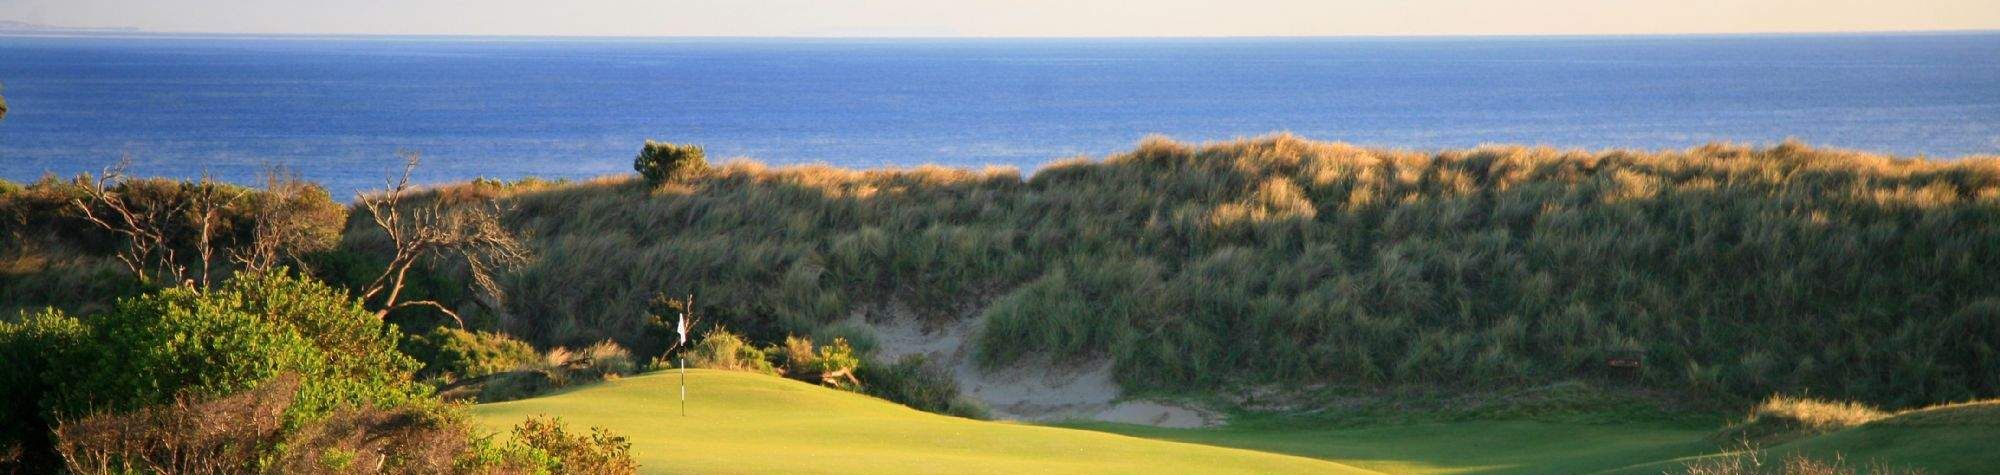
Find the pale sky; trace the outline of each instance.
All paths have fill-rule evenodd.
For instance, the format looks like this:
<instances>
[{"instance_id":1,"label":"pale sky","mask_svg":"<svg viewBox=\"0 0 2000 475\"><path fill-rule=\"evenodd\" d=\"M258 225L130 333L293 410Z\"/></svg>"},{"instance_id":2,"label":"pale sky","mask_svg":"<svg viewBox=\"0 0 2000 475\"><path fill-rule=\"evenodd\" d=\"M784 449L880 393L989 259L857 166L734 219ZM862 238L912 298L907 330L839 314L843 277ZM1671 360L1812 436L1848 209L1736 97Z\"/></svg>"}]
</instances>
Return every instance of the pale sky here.
<instances>
[{"instance_id":1,"label":"pale sky","mask_svg":"<svg viewBox=\"0 0 2000 475\"><path fill-rule=\"evenodd\" d=\"M72 27L132 27L151 31L224 33L528 35L583 36L939 36L1008 37L1021 36L1310 36L1725 33L1963 30L2000 29L2000 0L1524 0L1502 1L1440 0L589 0L0 0L0 20Z\"/></svg>"}]
</instances>

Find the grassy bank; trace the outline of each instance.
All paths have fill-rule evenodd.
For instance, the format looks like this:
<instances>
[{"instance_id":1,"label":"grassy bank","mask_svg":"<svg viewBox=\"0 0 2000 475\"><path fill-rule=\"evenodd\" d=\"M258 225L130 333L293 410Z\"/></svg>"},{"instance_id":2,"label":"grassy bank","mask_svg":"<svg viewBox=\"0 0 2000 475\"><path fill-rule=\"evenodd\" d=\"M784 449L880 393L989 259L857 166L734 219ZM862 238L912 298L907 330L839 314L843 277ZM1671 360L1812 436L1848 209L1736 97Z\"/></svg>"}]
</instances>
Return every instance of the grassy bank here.
<instances>
[{"instance_id":1,"label":"grassy bank","mask_svg":"<svg viewBox=\"0 0 2000 475\"><path fill-rule=\"evenodd\" d=\"M2000 165L1994 158L1940 162L1817 149L1795 144L1758 148L1719 145L1669 152L1585 152L1499 146L1432 153L1371 149L1280 136L1197 146L1157 139L1107 159L1058 161L1027 177L1008 169L773 167L739 161L656 185L626 176L571 183L478 181L438 187L412 198L474 207L495 199L534 252L527 264L496 276L505 298L483 299L451 259L417 267L407 295L452 306L477 327L504 331L544 347L581 347L610 337L650 358L670 333L655 322L657 295L696 296L702 314L765 343L793 334L848 337L865 349L868 331L842 322L856 316L962 322L976 326L980 359L998 366L1028 355L1070 359L1112 358L1127 389L1172 393L1261 384L1437 385L1479 390L1593 378L1744 404L1774 393L1807 394L1898 408L2000 395L2000 252ZM108 255L123 241L82 222L72 203L80 187L52 180L26 186L0 185L0 295L6 308L99 306L135 287ZM387 258L380 233L355 211L336 247L300 256L319 278L355 289L377 274ZM131 191L166 203L206 186L139 181ZM412 329L438 323L416 308L392 316ZM225 206L225 240L251 231L232 210ZM1637 369L1610 366L1611 358L1640 363Z\"/></svg>"},{"instance_id":2,"label":"grassy bank","mask_svg":"<svg viewBox=\"0 0 2000 475\"><path fill-rule=\"evenodd\" d=\"M634 179L610 178L574 184L470 184L437 189L436 198L469 202L496 197L511 209L506 221L529 237L540 258L503 280L510 295L499 325L542 344L576 344L609 337L643 349L650 296L695 294L712 316L757 338L827 331L826 326L857 314L969 320L982 327L981 355L996 365L1029 354L1074 358L1111 357L1127 388L1174 391L1247 382L1508 386L1581 377L1636 381L1646 386L1747 402L1774 392L1802 392L1900 407L2000 394L2000 285L2000 178L2000 162L1978 158L1946 163L1783 145L1766 149L1715 145L1678 152L1576 152L1506 146L1422 154L1277 137L1199 146L1156 140L1107 159L1057 162L1026 178L1011 170L774 168L743 161L655 187ZM1641 360L1637 370L1609 367L1614 356Z\"/></svg>"}]
</instances>

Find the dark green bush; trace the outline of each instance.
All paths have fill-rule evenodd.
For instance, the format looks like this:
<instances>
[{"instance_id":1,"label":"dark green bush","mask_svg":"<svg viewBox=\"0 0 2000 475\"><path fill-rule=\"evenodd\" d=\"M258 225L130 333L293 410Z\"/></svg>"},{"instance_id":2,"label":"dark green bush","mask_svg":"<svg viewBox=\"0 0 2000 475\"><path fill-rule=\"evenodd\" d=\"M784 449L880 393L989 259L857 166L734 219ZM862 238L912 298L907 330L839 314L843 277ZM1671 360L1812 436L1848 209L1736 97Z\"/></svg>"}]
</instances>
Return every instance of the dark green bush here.
<instances>
[{"instance_id":1,"label":"dark green bush","mask_svg":"<svg viewBox=\"0 0 2000 475\"><path fill-rule=\"evenodd\" d=\"M948 369L935 365L921 355L908 355L890 364L864 364L856 370L864 393L925 411L983 420L991 415L984 406L961 395L959 387Z\"/></svg>"},{"instance_id":2,"label":"dark green bush","mask_svg":"<svg viewBox=\"0 0 2000 475\"><path fill-rule=\"evenodd\" d=\"M77 320L52 311L29 316L19 323L0 325L0 350L7 358L0 372L9 409L0 433L26 439L30 459L47 455L34 439L48 432L56 418L131 411L171 403L182 398L206 399L245 392L283 374L298 374L301 381L282 415L287 428L307 423L345 406L429 408L435 406L427 388L410 380L418 362L396 350L397 333L341 291L279 271L261 274L240 274L211 292L181 286L119 301L112 311Z\"/></svg>"},{"instance_id":3,"label":"dark green bush","mask_svg":"<svg viewBox=\"0 0 2000 475\"><path fill-rule=\"evenodd\" d=\"M550 372L543 370L520 370L489 375L476 387L477 393L472 396L479 403L499 402L523 399L543 394L559 388Z\"/></svg>"},{"instance_id":4,"label":"dark green bush","mask_svg":"<svg viewBox=\"0 0 2000 475\"><path fill-rule=\"evenodd\" d=\"M648 140L635 159L634 168L650 183L657 184L669 181L689 178L705 172L708 168L703 148L699 145L666 143Z\"/></svg>"},{"instance_id":5,"label":"dark green bush","mask_svg":"<svg viewBox=\"0 0 2000 475\"><path fill-rule=\"evenodd\" d=\"M424 364L420 377L444 377L450 379L473 378L510 371L534 365L543 359L530 345L503 334L483 331L470 331L447 327L439 327L426 334L411 336L404 346L408 353Z\"/></svg>"},{"instance_id":6,"label":"dark green bush","mask_svg":"<svg viewBox=\"0 0 2000 475\"><path fill-rule=\"evenodd\" d=\"M47 397L63 382L46 378L46 372L57 365L73 363L90 338L89 329L80 321L54 310L47 311L21 315L18 321L0 320L0 407L0 449L19 448L22 459L17 467L9 467L8 460L0 459L0 472L30 472L58 465L48 430L58 422L47 407Z\"/></svg>"}]
</instances>

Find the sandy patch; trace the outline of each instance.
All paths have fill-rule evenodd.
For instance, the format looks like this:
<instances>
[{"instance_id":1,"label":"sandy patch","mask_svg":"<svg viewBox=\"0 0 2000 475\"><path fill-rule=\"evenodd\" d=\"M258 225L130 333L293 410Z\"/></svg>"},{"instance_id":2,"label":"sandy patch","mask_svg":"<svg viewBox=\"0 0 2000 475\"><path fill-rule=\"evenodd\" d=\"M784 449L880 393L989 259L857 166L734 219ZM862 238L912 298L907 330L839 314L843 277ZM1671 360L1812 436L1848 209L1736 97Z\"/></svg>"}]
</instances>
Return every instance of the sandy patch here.
<instances>
[{"instance_id":1,"label":"sandy patch","mask_svg":"<svg viewBox=\"0 0 2000 475\"><path fill-rule=\"evenodd\" d=\"M1201 427L1219 424L1223 418L1211 412L1169 402L1142 400L1121 400L1121 391L1114 380L1110 361L1096 361L1079 364L1055 365L1044 361L1026 360L1005 368L984 369L974 361L972 343L979 321L967 318L945 324L927 325L906 313L890 309L870 315L858 314L850 317L849 322L874 329L877 342L876 354L879 359L892 360L913 354L925 355L931 362L950 368L963 394L983 402L996 418L1043 422L1081 419L1171 427Z\"/></svg>"}]
</instances>

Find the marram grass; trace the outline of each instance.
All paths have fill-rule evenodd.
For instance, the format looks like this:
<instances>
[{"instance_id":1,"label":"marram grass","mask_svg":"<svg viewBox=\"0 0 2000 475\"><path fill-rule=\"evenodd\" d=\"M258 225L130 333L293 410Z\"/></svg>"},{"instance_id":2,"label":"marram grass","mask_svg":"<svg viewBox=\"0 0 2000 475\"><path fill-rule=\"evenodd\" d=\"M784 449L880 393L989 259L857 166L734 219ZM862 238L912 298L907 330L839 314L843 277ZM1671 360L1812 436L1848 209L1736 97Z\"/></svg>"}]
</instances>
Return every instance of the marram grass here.
<instances>
[{"instance_id":1,"label":"marram grass","mask_svg":"<svg viewBox=\"0 0 2000 475\"><path fill-rule=\"evenodd\" d=\"M631 177L526 186L464 185L437 190L446 199L498 197L513 210L506 221L529 237L541 258L507 278L506 329L543 344L579 344L610 337L640 348L648 300L657 292L696 296L713 317L759 338L805 333L860 312L894 309L932 319L968 318L985 327L978 344L984 360L1001 365L1025 354L1115 359L1122 382L1134 389L1180 390L1240 382L1503 385L1599 377L1752 402L1769 393L1798 393L1898 407L2000 395L2000 161L1980 157L1944 162L1818 149L1791 142L1768 148L1716 145L1666 152L1591 152L1500 146L1427 153L1366 148L1280 136L1196 146L1156 138L1108 159L1057 161L1026 177L1010 169L774 167L740 161L655 187ZM1604 364L1612 356L1636 356L1644 366L1629 372Z\"/></svg>"}]
</instances>

